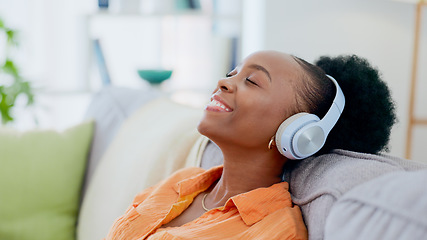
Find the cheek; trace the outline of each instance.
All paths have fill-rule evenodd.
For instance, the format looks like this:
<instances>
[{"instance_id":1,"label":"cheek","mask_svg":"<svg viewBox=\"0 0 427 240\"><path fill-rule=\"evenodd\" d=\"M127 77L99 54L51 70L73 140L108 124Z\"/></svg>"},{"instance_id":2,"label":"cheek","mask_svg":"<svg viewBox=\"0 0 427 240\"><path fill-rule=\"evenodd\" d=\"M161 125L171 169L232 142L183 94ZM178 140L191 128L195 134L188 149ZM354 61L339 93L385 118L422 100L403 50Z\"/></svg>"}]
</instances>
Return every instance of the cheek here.
<instances>
[{"instance_id":1,"label":"cheek","mask_svg":"<svg viewBox=\"0 0 427 240\"><path fill-rule=\"evenodd\" d=\"M262 113L265 117L265 122L271 127L271 131L276 132L281 123L287 119L290 115L291 109L293 103L293 99L290 98L285 96L280 96L273 101L269 103L269 107Z\"/></svg>"},{"instance_id":2,"label":"cheek","mask_svg":"<svg viewBox=\"0 0 427 240\"><path fill-rule=\"evenodd\" d=\"M261 105L259 101L257 104L253 102L248 113L242 114L234 120L241 122L237 125L243 130L246 129L250 129L250 133L263 138L267 137L269 138L274 135L277 130L279 126L287 117L284 110L284 106L278 103L271 100L263 101Z\"/></svg>"}]
</instances>

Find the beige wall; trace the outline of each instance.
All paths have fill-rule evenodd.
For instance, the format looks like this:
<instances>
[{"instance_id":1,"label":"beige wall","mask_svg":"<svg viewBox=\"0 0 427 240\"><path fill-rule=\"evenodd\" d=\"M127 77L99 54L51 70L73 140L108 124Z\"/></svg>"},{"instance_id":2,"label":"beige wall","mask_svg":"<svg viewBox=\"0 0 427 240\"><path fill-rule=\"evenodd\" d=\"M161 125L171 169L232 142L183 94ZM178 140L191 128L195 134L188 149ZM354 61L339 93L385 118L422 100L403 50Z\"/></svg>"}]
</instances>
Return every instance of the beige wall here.
<instances>
[{"instance_id":1,"label":"beige wall","mask_svg":"<svg viewBox=\"0 0 427 240\"><path fill-rule=\"evenodd\" d=\"M275 49L294 54L311 62L321 55L355 54L365 57L383 73L383 77L388 83L397 104L397 111L399 122L393 129L390 147L392 155L404 157L405 149L410 73L412 62L412 53L414 26L415 6L411 4L384 0L252 0L248 0L243 9L243 19L256 15L261 17L257 25L243 23L242 34L243 43L242 56L254 50L265 49ZM413 158L426 161L427 127L416 129ZM427 97L423 96L417 100L417 115L427 118ZM419 92L423 93L427 88L427 67L419 71L419 78L424 79L423 84L418 87ZM421 44L420 67L427 65L427 44ZM423 13L424 19L423 34L421 43L427 43L427 6ZM251 9L261 9L262 13L251 13Z\"/></svg>"}]
</instances>

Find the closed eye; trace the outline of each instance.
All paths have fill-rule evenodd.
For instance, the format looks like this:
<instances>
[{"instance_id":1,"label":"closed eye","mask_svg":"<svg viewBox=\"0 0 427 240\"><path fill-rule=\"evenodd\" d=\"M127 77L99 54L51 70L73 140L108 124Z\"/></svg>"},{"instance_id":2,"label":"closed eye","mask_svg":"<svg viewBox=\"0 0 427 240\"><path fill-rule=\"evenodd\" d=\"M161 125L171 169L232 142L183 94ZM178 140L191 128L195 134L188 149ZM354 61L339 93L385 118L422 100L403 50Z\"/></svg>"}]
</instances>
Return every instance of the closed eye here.
<instances>
[{"instance_id":1,"label":"closed eye","mask_svg":"<svg viewBox=\"0 0 427 240\"><path fill-rule=\"evenodd\" d=\"M258 84L257 83L253 81L248 78L246 78L246 82L247 81L252 84L258 86Z\"/></svg>"}]
</instances>

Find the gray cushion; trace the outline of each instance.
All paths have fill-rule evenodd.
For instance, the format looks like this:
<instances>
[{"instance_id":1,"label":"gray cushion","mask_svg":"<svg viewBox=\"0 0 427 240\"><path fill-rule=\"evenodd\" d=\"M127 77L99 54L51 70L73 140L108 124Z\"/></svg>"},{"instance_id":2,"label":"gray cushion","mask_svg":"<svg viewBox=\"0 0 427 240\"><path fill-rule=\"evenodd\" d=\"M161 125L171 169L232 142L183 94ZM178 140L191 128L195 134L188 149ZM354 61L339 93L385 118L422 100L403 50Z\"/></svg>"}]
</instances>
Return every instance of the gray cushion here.
<instances>
[{"instance_id":1,"label":"gray cushion","mask_svg":"<svg viewBox=\"0 0 427 240\"><path fill-rule=\"evenodd\" d=\"M89 106L84 119L95 119L95 132L87 168L84 189L86 189L88 183L91 178L98 163L119 128L125 119L126 119L137 109L148 102L160 96L160 94L158 90L150 88L137 90L120 87L105 87L95 94Z\"/></svg>"},{"instance_id":2,"label":"gray cushion","mask_svg":"<svg viewBox=\"0 0 427 240\"><path fill-rule=\"evenodd\" d=\"M326 219L329 213L331 208L342 195L357 186L382 175L397 171L414 171L427 168L427 165L419 162L411 161L390 156L359 153L341 150L335 150L333 153L309 158L302 161L294 168L286 169L285 176L290 185L290 191L292 196L293 202L301 207L302 213L309 232L309 239L323 239Z\"/></svg>"},{"instance_id":3,"label":"gray cushion","mask_svg":"<svg viewBox=\"0 0 427 240\"><path fill-rule=\"evenodd\" d=\"M427 235L427 190L425 186L427 182L427 170L412 172L394 172L375 179L365 183L355 188L343 195L335 204L332 208L330 214L327 219L325 229L325 239L349 240L354 239L372 240L385 239L389 240L426 239Z\"/></svg>"},{"instance_id":4,"label":"gray cushion","mask_svg":"<svg viewBox=\"0 0 427 240\"><path fill-rule=\"evenodd\" d=\"M223 156L221 151L217 145L211 141L209 141L206 146L205 150L203 152L202 158L201 160L200 167L204 169L209 169L215 166L217 166L223 164Z\"/></svg>"}]
</instances>

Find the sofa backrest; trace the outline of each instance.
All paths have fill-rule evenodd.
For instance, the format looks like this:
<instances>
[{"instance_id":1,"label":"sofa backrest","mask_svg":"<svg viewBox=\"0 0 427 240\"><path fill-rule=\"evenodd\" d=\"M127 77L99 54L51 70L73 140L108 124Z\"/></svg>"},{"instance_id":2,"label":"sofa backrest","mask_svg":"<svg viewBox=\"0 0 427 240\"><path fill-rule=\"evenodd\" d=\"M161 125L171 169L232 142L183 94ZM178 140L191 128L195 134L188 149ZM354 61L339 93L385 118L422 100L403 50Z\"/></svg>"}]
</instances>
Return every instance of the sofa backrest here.
<instances>
[{"instance_id":1,"label":"sofa backrest","mask_svg":"<svg viewBox=\"0 0 427 240\"><path fill-rule=\"evenodd\" d=\"M144 189L157 183L179 169L187 166L186 160L191 148L199 137L196 127L202 112L198 109L182 105L174 102L165 97L160 97L145 104L134 112L129 118L124 121L98 163L87 186L80 211L77 231L78 239L83 240L101 239L105 237L115 219L123 214L132 201L135 195Z\"/></svg>"}]
</instances>

